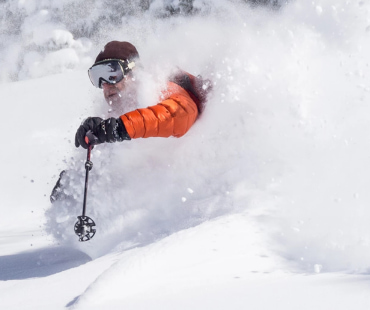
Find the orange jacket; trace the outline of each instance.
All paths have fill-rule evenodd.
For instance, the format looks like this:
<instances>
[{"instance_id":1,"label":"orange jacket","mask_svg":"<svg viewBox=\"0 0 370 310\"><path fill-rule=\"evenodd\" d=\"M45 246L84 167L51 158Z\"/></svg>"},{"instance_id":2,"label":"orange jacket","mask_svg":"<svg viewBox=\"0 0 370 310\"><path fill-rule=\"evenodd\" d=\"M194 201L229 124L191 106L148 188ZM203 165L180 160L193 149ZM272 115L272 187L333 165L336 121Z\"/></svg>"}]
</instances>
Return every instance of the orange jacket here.
<instances>
[{"instance_id":1,"label":"orange jacket","mask_svg":"<svg viewBox=\"0 0 370 310\"><path fill-rule=\"evenodd\" d=\"M120 117L124 124L129 135L132 139L154 137L168 137L172 136L179 137L183 136L190 128L197 118L199 112L196 104L186 90L173 82L168 82L166 92L163 94L165 99L156 105L126 113Z\"/></svg>"}]
</instances>

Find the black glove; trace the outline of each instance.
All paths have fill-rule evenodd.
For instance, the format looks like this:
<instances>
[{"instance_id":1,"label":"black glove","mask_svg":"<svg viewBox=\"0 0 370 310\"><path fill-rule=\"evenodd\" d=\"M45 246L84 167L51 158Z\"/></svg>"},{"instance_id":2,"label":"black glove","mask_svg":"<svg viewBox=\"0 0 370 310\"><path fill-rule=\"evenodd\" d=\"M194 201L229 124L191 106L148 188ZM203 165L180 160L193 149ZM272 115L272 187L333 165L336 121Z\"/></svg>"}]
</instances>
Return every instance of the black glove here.
<instances>
[{"instance_id":1,"label":"black glove","mask_svg":"<svg viewBox=\"0 0 370 310\"><path fill-rule=\"evenodd\" d=\"M90 131L97 137L97 141L94 142L94 144L98 144L107 142L109 143L126 140L131 140L121 119L111 118L104 120L98 117L88 117L82 124L78 129L75 136L75 146L77 147L81 146L87 150L88 146L85 140L86 132Z\"/></svg>"}]
</instances>

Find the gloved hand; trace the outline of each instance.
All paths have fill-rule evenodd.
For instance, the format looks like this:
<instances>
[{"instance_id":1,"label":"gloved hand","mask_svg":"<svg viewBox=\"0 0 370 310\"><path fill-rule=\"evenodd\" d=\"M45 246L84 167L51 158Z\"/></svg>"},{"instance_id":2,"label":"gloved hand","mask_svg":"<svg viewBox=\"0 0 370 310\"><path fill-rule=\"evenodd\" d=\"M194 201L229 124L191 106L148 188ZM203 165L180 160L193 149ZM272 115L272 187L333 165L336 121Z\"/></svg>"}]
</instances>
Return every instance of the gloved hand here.
<instances>
[{"instance_id":1,"label":"gloved hand","mask_svg":"<svg viewBox=\"0 0 370 310\"><path fill-rule=\"evenodd\" d=\"M111 118L104 120L99 117L89 117L84 121L78 129L75 136L75 146L77 147L81 146L86 149L89 147L85 141L86 134L90 129L97 138L97 141L93 144L98 144L107 142L109 143L126 140L131 140L121 119L119 118Z\"/></svg>"}]
</instances>

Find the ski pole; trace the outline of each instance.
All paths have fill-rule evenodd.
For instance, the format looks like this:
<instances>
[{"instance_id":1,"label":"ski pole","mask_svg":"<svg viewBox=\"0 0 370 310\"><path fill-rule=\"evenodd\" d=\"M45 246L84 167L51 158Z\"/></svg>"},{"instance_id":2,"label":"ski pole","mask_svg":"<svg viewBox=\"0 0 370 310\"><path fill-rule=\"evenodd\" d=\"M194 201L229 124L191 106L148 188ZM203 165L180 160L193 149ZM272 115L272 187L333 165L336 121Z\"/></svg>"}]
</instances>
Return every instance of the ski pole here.
<instances>
[{"instance_id":1,"label":"ski pole","mask_svg":"<svg viewBox=\"0 0 370 310\"><path fill-rule=\"evenodd\" d=\"M91 151L93 147L93 146L89 144L88 146L87 153L87 159L85 163L86 174L85 175L85 183L84 194L83 205L83 209L82 216L85 216L86 212L86 205L87 195L88 183L89 171L92 169L93 165L93 164L90 159L91 157Z\"/></svg>"},{"instance_id":2,"label":"ski pole","mask_svg":"<svg viewBox=\"0 0 370 310\"><path fill-rule=\"evenodd\" d=\"M93 164L90 159L91 157L91 150L93 149L93 145L98 138L93 135L91 131L88 131L86 135L85 140L88 146L87 153L87 158L85 164L86 173L85 178L85 186L84 191L83 208L82 215L77 217L78 219L74 227L74 231L79 238L79 241L82 242L90 240L95 235L96 231L95 227L95 223L90 217L86 216L86 211L87 193L88 185L89 171L93 168Z\"/></svg>"}]
</instances>

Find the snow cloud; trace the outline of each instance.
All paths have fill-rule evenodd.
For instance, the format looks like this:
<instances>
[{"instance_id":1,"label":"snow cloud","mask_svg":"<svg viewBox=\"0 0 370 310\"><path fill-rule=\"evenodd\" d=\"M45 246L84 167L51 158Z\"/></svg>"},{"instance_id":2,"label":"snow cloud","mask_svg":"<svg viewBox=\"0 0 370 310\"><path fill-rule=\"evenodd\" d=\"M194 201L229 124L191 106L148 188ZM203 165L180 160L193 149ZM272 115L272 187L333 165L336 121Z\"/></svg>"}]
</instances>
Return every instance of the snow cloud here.
<instances>
[{"instance_id":1,"label":"snow cloud","mask_svg":"<svg viewBox=\"0 0 370 310\"><path fill-rule=\"evenodd\" d=\"M86 70L108 40L128 40L137 46L144 66L153 78L163 81L172 68L178 66L190 72L212 79L215 88L205 113L186 136L180 139L143 140L106 147L97 147L94 153L95 168L91 183L91 211L100 226L94 255L99 255L115 247L126 248L136 244L143 244L226 213L247 212L258 220L269 232L272 248L301 268L311 272L341 270L365 271L369 268L370 245L369 204L370 146L368 142L369 124L370 5L364 1L292 1L279 9L252 7L243 1L194 1L193 13L184 11L176 1L125 1L125 5L99 0L89 0L79 4L72 1L9 1L0 3L0 51L0 83L31 79ZM60 243L76 239L72 231L77 205L72 204L49 208L47 214L47 229ZM72 195L78 200L82 193L84 153L67 162L65 167L71 170ZM105 113L99 107L98 90L90 90L91 94L79 103L85 107L84 114L76 115L76 123L86 116ZM70 92L80 92L83 81L75 79ZM151 98L152 87L142 98Z\"/></svg>"}]
</instances>

